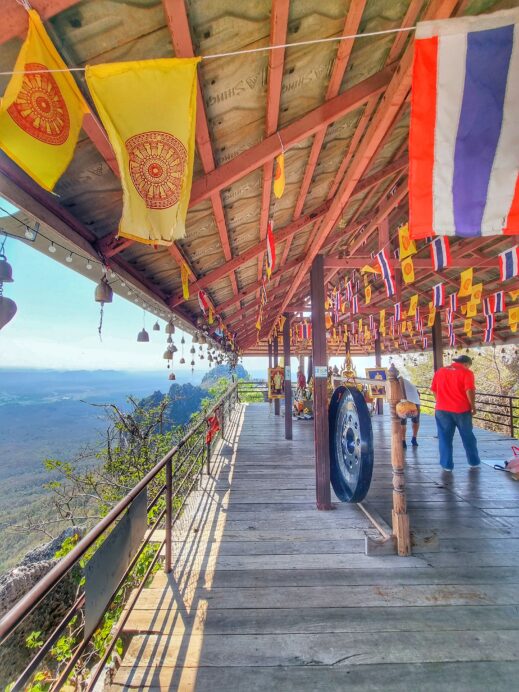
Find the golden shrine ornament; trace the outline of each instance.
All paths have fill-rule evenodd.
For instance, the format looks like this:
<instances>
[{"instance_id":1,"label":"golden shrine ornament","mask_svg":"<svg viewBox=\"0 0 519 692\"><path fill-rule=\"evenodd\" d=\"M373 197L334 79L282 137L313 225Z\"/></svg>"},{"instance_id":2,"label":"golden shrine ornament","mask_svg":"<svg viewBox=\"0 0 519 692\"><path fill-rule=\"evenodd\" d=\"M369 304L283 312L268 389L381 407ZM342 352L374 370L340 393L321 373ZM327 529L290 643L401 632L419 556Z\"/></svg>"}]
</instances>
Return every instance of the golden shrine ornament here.
<instances>
[{"instance_id":1,"label":"golden shrine ornament","mask_svg":"<svg viewBox=\"0 0 519 692\"><path fill-rule=\"evenodd\" d=\"M128 138L125 143L129 158L129 170L132 181L138 193L144 200L147 208L154 209L165 209L173 206L178 203L181 193L187 161L187 152L181 141L169 133L158 131L149 131Z\"/></svg>"},{"instance_id":2,"label":"golden shrine ornament","mask_svg":"<svg viewBox=\"0 0 519 692\"><path fill-rule=\"evenodd\" d=\"M23 78L21 87L16 99L9 107L7 111L16 124L25 132L36 139L50 145L61 145L67 140L70 130L70 119L66 104L56 81L44 65L37 63L26 63L25 68L26 72Z\"/></svg>"}]
</instances>

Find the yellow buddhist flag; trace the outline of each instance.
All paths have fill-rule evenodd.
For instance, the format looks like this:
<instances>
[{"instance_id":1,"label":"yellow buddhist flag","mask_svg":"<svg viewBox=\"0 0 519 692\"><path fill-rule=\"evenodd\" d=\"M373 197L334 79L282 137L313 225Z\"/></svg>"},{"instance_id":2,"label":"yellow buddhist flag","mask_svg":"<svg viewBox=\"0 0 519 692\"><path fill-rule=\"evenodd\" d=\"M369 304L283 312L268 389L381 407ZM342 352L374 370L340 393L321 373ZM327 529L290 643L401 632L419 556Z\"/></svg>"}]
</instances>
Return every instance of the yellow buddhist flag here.
<instances>
[{"instance_id":1,"label":"yellow buddhist flag","mask_svg":"<svg viewBox=\"0 0 519 692\"><path fill-rule=\"evenodd\" d=\"M284 155L284 151L276 157L275 162L274 182L273 186L274 194L276 198L281 198L283 194L285 186L285 176Z\"/></svg>"},{"instance_id":2,"label":"yellow buddhist flag","mask_svg":"<svg viewBox=\"0 0 519 692\"><path fill-rule=\"evenodd\" d=\"M508 309L508 316L509 326L512 332L516 333L519 320L519 306L515 306Z\"/></svg>"},{"instance_id":3,"label":"yellow buddhist flag","mask_svg":"<svg viewBox=\"0 0 519 692\"><path fill-rule=\"evenodd\" d=\"M416 310L418 306L418 294L413 294L415 295L411 296L408 310L407 315L410 317L415 315L416 314Z\"/></svg>"},{"instance_id":4,"label":"yellow buddhist flag","mask_svg":"<svg viewBox=\"0 0 519 692\"><path fill-rule=\"evenodd\" d=\"M208 324L211 325L213 324L214 320L214 312L212 307L210 306L209 305L208 320Z\"/></svg>"},{"instance_id":5,"label":"yellow buddhist flag","mask_svg":"<svg viewBox=\"0 0 519 692\"><path fill-rule=\"evenodd\" d=\"M409 225L406 223L398 229L399 241L399 258L401 262L408 257L409 257L417 252L415 241L410 239Z\"/></svg>"},{"instance_id":6,"label":"yellow buddhist flag","mask_svg":"<svg viewBox=\"0 0 519 692\"><path fill-rule=\"evenodd\" d=\"M21 168L41 186L48 190L52 190L72 159L84 115L89 109L66 65L61 58L46 31L37 12L30 9L28 33L16 60L13 73L0 104L0 147Z\"/></svg>"},{"instance_id":7,"label":"yellow buddhist flag","mask_svg":"<svg viewBox=\"0 0 519 692\"><path fill-rule=\"evenodd\" d=\"M386 326L385 319L386 311L385 309L381 309L379 313L379 331L382 336L386 336Z\"/></svg>"},{"instance_id":8,"label":"yellow buddhist flag","mask_svg":"<svg viewBox=\"0 0 519 692\"><path fill-rule=\"evenodd\" d=\"M358 323L359 333L362 332L362 328L363 322L361 318Z\"/></svg>"},{"instance_id":9,"label":"yellow buddhist flag","mask_svg":"<svg viewBox=\"0 0 519 692\"><path fill-rule=\"evenodd\" d=\"M477 314L477 303L471 301L467 303L466 313L466 317L469 318L475 317Z\"/></svg>"},{"instance_id":10,"label":"yellow buddhist flag","mask_svg":"<svg viewBox=\"0 0 519 692\"><path fill-rule=\"evenodd\" d=\"M509 291L509 295L512 301L515 301L519 296L519 289L517 289L515 290Z\"/></svg>"},{"instance_id":11,"label":"yellow buddhist flag","mask_svg":"<svg viewBox=\"0 0 519 692\"><path fill-rule=\"evenodd\" d=\"M432 327L434 325L436 314L436 309L434 306L433 302L429 302L428 326L428 327Z\"/></svg>"},{"instance_id":12,"label":"yellow buddhist flag","mask_svg":"<svg viewBox=\"0 0 519 692\"><path fill-rule=\"evenodd\" d=\"M123 190L123 210L119 228L119 235L147 244L171 245L174 240L185 236L185 221L190 193L193 167L197 85L196 70L200 58L183 59L160 59L87 66L86 71L87 83L117 158Z\"/></svg>"},{"instance_id":13,"label":"yellow buddhist flag","mask_svg":"<svg viewBox=\"0 0 519 692\"><path fill-rule=\"evenodd\" d=\"M473 268L469 268L460 273L460 289L458 293L458 297L470 296L472 292Z\"/></svg>"},{"instance_id":14,"label":"yellow buddhist flag","mask_svg":"<svg viewBox=\"0 0 519 692\"><path fill-rule=\"evenodd\" d=\"M188 300L190 296L189 285L189 270L185 262L182 262L181 267L181 279L183 292L183 296L184 300Z\"/></svg>"},{"instance_id":15,"label":"yellow buddhist flag","mask_svg":"<svg viewBox=\"0 0 519 692\"><path fill-rule=\"evenodd\" d=\"M483 289L483 285L481 282L477 284L475 284L472 286L470 303L471 302L473 302L477 304L481 303Z\"/></svg>"},{"instance_id":16,"label":"yellow buddhist flag","mask_svg":"<svg viewBox=\"0 0 519 692\"><path fill-rule=\"evenodd\" d=\"M467 305L466 303L461 305L461 313L464 315L466 315L467 311Z\"/></svg>"},{"instance_id":17,"label":"yellow buddhist flag","mask_svg":"<svg viewBox=\"0 0 519 692\"><path fill-rule=\"evenodd\" d=\"M409 257L401 261L401 266L402 276L406 284L413 283L415 279L413 259Z\"/></svg>"},{"instance_id":18,"label":"yellow buddhist flag","mask_svg":"<svg viewBox=\"0 0 519 692\"><path fill-rule=\"evenodd\" d=\"M405 321L407 317L408 314L407 311L403 310L401 312L401 318L400 316L401 321Z\"/></svg>"},{"instance_id":19,"label":"yellow buddhist flag","mask_svg":"<svg viewBox=\"0 0 519 692\"><path fill-rule=\"evenodd\" d=\"M464 320L464 331L467 336L471 337L472 335L472 320L473 319L469 318Z\"/></svg>"},{"instance_id":20,"label":"yellow buddhist flag","mask_svg":"<svg viewBox=\"0 0 519 692\"><path fill-rule=\"evenodd\" d=\"M365 304L367 305L370 303L372 295L372 290L371 286L367 285L365 288Z\"/></svg>"}]
</instances>

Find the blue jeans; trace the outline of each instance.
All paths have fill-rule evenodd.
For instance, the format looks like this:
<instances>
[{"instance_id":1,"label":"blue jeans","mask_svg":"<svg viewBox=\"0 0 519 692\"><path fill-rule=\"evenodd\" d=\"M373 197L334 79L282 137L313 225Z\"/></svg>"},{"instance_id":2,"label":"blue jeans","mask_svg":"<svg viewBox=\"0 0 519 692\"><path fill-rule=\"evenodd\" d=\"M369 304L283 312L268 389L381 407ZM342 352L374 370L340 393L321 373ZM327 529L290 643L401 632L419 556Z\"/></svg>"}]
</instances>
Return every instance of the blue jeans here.
<instances>
[{"instance_id":1,"label":"blue jeans","mask_svg":"<svg viewBox=\"0 0 519 692\"><path fill-rule=\"evenodd\" d=\"M435 413L439 441L440 463L443 468L448 469L453 469L453 440L455 429L459 431L466 454L469 466L477 466L481 463L477 447L477 442L473 432L472 419L472 415L470 412L462 413L455 413L446 411L436 410Z\"/></svg>"}]
</instances>

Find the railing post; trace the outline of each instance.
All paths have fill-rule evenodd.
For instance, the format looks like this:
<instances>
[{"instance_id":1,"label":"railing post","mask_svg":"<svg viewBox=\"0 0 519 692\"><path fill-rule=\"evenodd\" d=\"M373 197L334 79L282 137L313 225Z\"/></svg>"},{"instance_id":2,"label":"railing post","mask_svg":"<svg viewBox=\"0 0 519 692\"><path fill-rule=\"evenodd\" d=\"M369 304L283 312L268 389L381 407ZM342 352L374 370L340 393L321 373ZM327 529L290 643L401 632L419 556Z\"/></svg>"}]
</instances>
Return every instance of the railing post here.
<instances>
[{"instance_id":1,"label":"railing post","mask_svg":"<svg viewBox=\"0 0 519 692\"><path fill-rule=\"evenodd\" d=\"M510 430L511 438L514 438L514 426L513 405L513 398L509 396L510 419Z\"/></svg>"},{"instance_id":2,"label":"railing post","mask_svg":"<svg viewBox=\"0 0 519 692\"><path fill-rule=\"evenodd\" d=\"M398 555L403 556L411 555L411 543L409 517L407 513L404 470L405 466L401 434L401 424L396 412L396 405L402 398L401 386L398 377L398 371L393 363L389 371L389 400L391 415L391 453L393 496L392 523L393 534L396 538Z\"/></svg>"},{"instance_id":3,"label":"railing post","mask_svg":"<svg viewBox=\"0 0 519 692\"><path fill-rule=\"evenodd\" d=\"M172 514L173 510L172 505L172 460L171 457L167 460L165 468L166 476L166 528L165 535L166 545L165 568L165 573L170 574L172 567L172 522L173 518Z\"/></svg>"},{"instance_id":4,"label":"railing post","mask_svg":"<svg viewBox=\"0 0 519 692\"><path fill-rule=\"evenodd\" d=\"M211 441L208 435L208 438L206 444L206 455L207 453L206 462L206 467L207 475L210 476L211 474L210 464L211 454Z\"/></svg>"}]
</instances>

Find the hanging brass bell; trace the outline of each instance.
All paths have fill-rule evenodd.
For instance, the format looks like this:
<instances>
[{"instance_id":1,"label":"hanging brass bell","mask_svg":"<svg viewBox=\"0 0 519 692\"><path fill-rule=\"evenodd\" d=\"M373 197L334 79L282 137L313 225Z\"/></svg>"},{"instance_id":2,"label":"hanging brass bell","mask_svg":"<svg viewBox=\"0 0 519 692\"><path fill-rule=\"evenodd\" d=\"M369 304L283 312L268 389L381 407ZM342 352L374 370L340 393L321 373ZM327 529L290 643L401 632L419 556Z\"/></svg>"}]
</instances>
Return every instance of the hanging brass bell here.
<instances>
[{"instance_id":1,"label":"hanging brass bell","mask_svg":"<svg viewBox=\"0 0 519 692\"><path fill-rule=\"evenodd\" d=\"M190 350L191 355L192 354L195 354L196 352L195 348L194 347L193 345Z\"/></svg>"},{"instance_id":2,"label":"hanging brass bell","mask_svg":"<svg viewBox=\"0 0 519 692\"><path fill-rule=\"evenodd\" d=\"M165 330L165 332L168 334L174 334L175 332L175 326L171 321L166 325Z\"/></svg>"},{"instance_id":3,"label":"hanging brass bell","mask_svg":"<svg viewBox=\"0 0 519 692\"><path fill-rule=\"evenodd\" d=\"M174 373L170 373L168 379L171 380L176 380L176 377Z\"/></svg>"},{"instance_id":4,"label":"hanging brass bell","mask_svg":"<svg viewBox=\"0 0 519 692\"><path fill-rule=\"evenodd\" d=\"M138 334L137 338L137 342L141 343L148 342L149 342L149 335L145 328L143 328Z\"/></svg>"},{"instance_id":5,"label":"hanging brass bell","mask_svg":"<svg viewBox=\"0 0 519 692\"><path fill-rule=\"evenodd\" d=\"M111 303L113 299L113 291L107 280L106 276L103 276L100 281L96 287L95 292L95 301L101 303Z\"/></svg>"},{"instance_id":6,"label":"hanging brass bell","mask_svg":"<svg viewBox=\"0 0 519 692\"><path fill-rule=\"evenodd\" d=\"M10 283L14 281L12 275L12 269L11 265L7 261L6 256L0 253L0 283Z\"/></svg>"},{"instance_id":7,"label":"hanging brass bell","mask_svg":"<svg viewBox=\"0 0 519 692\"><path fill-rule=\"evenodd\" d=\"M200 343L199 340L199 335L197 331L193 337L192 342L193 344L197 344Z\"/></svg>"},{"instance_id":8,"label":"hanging brass bell","mask_svg":"<svg viewBox=\"0 0 519 692\"><path fill-rule=\"evenodd\" d=\"M153 326L153 331L160 331L160 326L157 320Z\"/></svg>"},{"instance_id":9,"label":"hanging brass bell","mask_svg":"<svg viewBox=\"0 0 519 692\"><path fill-rule=\"evenodd\" d=\"M0 296L0 330L9 322L13 319L17 311L17 307L16 303L12 300L4 296Z\"/></svg>"},{"instance_id":10,"label":"hanging brass bell","mask_svg":"<svg viewBox=\"0 0 519 692\"><path fill-rule=\"evenodd\" d=\"M200 335L199 343L204 345L207 344L207 340L206 335L202 333L201 337Z\"/></svg>"},{"instance_id":11,"label":"hanging brass bell","mask_svg":"<svg viewBox=\"0 0 519 692\"><path fill-rule=\"evenodd\" d=\"M172 352L169 348L164 352L163 357L163 359L170 360L172 359Z\"/></svg>"},{"instance_id":12,"label":"hanging brass bell","mask_svg":"<svg viewBox=\"0 0 519 692\"><path fill-rule=\"evenodd\" d=\"M180 361L178 362L183 365L186 362L184 357L181 357Z\"/></svg>"},{"instance_id":13,"label":"hanging brass bell","mask_svg":"<svg viewBox=\"0 0 519 692\"><path fill-rule=\"evenodd\" d=\"M171 347L171 351L172 353L176 353L178 350L178 349L174 343L172 343Z\"/></svg>"},{"instance_id":14,"label":"hanging brass bell","mask_svg":"<svg viewBox=\"0 0 519 692\"><path fill-rule=\"evenodd\" d=\"M173 340L171 335L169 335L167 339L167 343L169 344L173 343Z\"/></svg>"}]
</instances>

